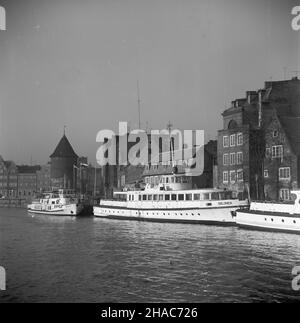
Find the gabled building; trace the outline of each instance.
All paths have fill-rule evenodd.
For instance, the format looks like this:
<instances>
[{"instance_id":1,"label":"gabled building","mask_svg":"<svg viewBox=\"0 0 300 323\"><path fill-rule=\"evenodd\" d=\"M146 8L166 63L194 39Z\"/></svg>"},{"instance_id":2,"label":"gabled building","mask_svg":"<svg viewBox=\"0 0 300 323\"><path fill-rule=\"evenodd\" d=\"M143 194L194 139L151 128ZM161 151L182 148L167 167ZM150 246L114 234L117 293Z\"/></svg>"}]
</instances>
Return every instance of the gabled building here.
<instances>
[{"instance_id":1,"label":"gabled building","mask_svg":"<svg viewBox=\"0 0 300 323\"><path fill-rule=\"evenodd\" d=\"M268 165L269 159L265 159L266 153L268 154L269 148L274 146L274 154L279 154L275 147L278 139L270 140L270 133L278 121L283 132L290 133L281 144L277 142L279 146L287 146L282 150L288 152L288 147L294 147L289 149L295 151L295 140L290 141L293 136L295 129L298 125L291 125L288 118L300 116L300 82L296 77L291 80L269 82L265 82L264 88L257 91L247 91L245 98L233 101L231 107L223 112L223 129L218 132L218 187L234 190L244 195L249 192L253 199L260 199L265 198L265 193L269 192L271 187L277 190L277 196L283 195L288 196L285 190L280 193L274 184L276 177L273 173L274 169L269 174L267 178L268 169L265 169L265 164ZM278 158L273 156L272 160L273 164ZM299 185L294 181L294 186ZM274 199L274 192L271 194Z\"/></svg>"},{"instance_id":2,"label":"gabled building","mask_svg":"<svg viewBox=\"0 0 300 323\"><path fill-rule=\"evenodd\" d=\"M289 200L291 197L291 190L296 189L300 186L300 117L278 115L275 110L274 113L273 118L266 128L265 133L265 138L266 150L264 162L264 190L266 199L275 200Z\"/></svg>"}]
</instances>

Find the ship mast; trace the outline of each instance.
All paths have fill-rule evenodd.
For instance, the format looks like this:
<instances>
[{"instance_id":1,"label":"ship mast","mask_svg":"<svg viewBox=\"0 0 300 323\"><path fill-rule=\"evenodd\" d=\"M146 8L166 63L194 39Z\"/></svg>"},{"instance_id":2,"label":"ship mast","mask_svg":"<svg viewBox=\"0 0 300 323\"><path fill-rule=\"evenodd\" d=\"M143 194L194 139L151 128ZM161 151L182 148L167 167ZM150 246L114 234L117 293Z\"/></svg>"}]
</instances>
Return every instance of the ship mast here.
<instances>
[{"instance_id":1,"label":"ship mast","mask_svg":"<svg viewBox=\"0 0 300 323\"><path fill-rule=\"evenodd\" d=\"M137 100L138 106L138 124L140 130L141 128L141 104L140 93L139 80L137 80L137 96L138 102Z\"/></svg>"},{"instance_id":2,"label":"ship mast","mask_svg":"<svg viewBox=\"0 0 300 323\"><path fill-rule=\"evenodd\" d=\"M173 126L169 120L169 123L167 124L167 128L169 132L170 150L171 161L172 167L173 168L175 167L174 154L174 143L172 139L171 134L172 126Z\"/></svg>"}]
</instances>

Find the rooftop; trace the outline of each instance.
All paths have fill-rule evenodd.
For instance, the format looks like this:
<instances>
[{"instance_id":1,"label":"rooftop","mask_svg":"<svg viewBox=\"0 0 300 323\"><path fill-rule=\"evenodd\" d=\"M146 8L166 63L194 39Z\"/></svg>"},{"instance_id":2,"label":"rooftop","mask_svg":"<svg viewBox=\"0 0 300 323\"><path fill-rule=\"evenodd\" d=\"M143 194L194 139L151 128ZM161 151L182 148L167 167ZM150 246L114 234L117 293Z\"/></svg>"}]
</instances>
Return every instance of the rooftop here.
<instances>
[{"instance_id":1,"label":"rooftop","mask_svg":"<svg viewBox=\"0 0 300 323\"><path fill-rule=\"evenodd\" d=\"M69 157L78 158L77 154L74 152L73 148L70 143L66 136L64 134L54 151L50 156L50 158L56 157L60 157L64 158L65 157Z\"/></svg>"}]
</instances>

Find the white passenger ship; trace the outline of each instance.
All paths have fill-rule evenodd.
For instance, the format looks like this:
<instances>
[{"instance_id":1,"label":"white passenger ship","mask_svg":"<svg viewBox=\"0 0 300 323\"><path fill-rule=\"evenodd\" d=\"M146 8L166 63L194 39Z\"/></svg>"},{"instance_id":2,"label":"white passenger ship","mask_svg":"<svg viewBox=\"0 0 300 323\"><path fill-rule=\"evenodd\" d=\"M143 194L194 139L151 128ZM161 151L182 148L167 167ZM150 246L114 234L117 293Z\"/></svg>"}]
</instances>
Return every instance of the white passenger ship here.
<instances>
[{"instance_id":1,"label":"white passenger ship","mask_svg":"<svg viewBox=\"0 0 300 323\"><path fill-rule=\"evenodd\" d=\"M146 176L146 186L144 190L139 190L123 192L115 192L113 200L101 200L99 205L93 207L95 217L101 217L121 219L127 219L169 222L198 223L209 224L225 224L230 225L235 224L234 213L239 207L248 207L248 200L240 200L234 197L232 192L224 190L214 189L192 189L192 177L188 177L183 174L172 173L155 176Z\"/></svg>"},{"instance_id":2,"label":"white passenger ship","mask_svg":"<svg viewBox=\"0 0 300 323\"><path fill-rule=\"evenodd\" d=\"M30 204L27 207L28 212L32 213L53 215L62 216L68 215L73 216L79 215L83 209L83 206L75 195L74 190L66 189L59 189L59 190L43 194L42 198L34 201Z\"/></svg>"},{"instance_id":3,"label":"white passenger ship","mask_svg":"<svg viewBox=\"0 0 300 323\"><path fill-rule=\"evenodd\" d=\"M294 201L277 203L275 202L251 202L249 210L238 210L236 213L236 223L241 227L269 231L279 231L296 233L300 233L300 190L296 190L291 192L294 197Z\"/></svg>"}]
</instances>

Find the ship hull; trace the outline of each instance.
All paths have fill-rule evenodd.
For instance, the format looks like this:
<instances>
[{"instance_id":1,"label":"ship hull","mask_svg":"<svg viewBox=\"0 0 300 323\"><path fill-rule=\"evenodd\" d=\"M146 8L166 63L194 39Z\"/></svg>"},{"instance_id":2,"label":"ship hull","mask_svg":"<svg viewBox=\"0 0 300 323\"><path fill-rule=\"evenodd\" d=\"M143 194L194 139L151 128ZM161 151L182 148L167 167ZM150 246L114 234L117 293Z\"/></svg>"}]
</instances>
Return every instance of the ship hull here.
<instances>
[{"instance_id":1,"label":"ship hull","mask_svg":"<svg viewBox=\"0 0 300 323\"><path fill-rule=\"evenodd\" d=\"M82 212L83 208L82 206L73 205L69 205L58 209L49 209L51 210L43 209L39 209L38 207L34 207L28 206L27 210L29 213L36 214L40 214L58 216L76 216L80 214Z\"/></svg>"},{"instance_id":2,"label":"ship hull","mask_svg":"<svg viewBox=\"0 0 300 323\"><path fill-rule=\"evenodd\" d=\"M237 207L204 208L176 209L142 209L119 207L95 206L93 210L95 217L109 218L113 219L134 220L141 221L164 222L187 223L199 224L230 225L235 225L235 219L233 215L237 208Z\"/></svg>"},{"instance_id":3,"label":"ship hull","mask_svg":"<svg viewBox=\"0 0 300 323\"><path fill-rule=\"evenodd\" d=\"M253 210L240 210L236 212L236 222L239 227L248 229L266 231L292 233L300 234L300 214L295 214L271 212L265 211L266 212L261 212Z\"/></svg>"}]
</instances>

